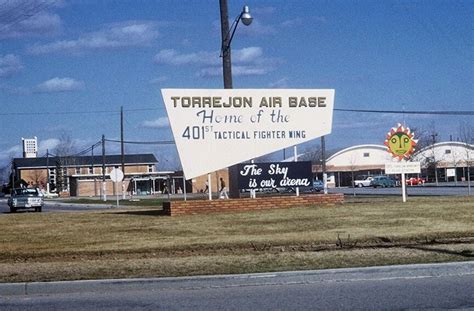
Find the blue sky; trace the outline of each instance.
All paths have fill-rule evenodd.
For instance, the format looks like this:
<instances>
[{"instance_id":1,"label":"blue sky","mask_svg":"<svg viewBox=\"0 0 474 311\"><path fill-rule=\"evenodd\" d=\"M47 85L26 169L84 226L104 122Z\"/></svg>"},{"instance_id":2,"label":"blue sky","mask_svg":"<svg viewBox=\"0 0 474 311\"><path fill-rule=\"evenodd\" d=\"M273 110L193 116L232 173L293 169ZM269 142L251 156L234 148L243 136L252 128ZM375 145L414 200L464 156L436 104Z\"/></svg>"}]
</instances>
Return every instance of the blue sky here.
<instances>
[{"instance_id":1,"label":"blue sky","mask_svg":"<svg viewBox=\"0 0 474 311\"><path fill-rule=\"evenodd\" d=\"M125 111L125 139L137 141L170 140L171 135L160 93L161 88L223 88L220 52L220 26L219 1L71 0L0 0L0 167L11 157L21 155L20 138L38 136L41 152L54 149L61 135L68 134L74 141L78 152L99 141L102 134L111 139L120 138L119 110L122 105ZM253 1L244 2L229 0L229 15L232 20L239 14L244 4L248 4L255 21L248 27L239 24L232 46L234 88L332 88L336 90L335 107L343 109L410 110L424 111L441 110L460 111L473 109L474 68L473 63L473 31L474 1L468 1ZM363 143L383 144L385 133L400 121L411 127L435 129L441 141L458 134L459 122L474 123L472 116L449 116L355 113L335 111L333 133L327 137L327 149L335 149ZM174 146L126 145L127 152L155 152L164 167L176 166L177 162ZM109 142L107 149L112 153L118 153L120 146Z\"/></svg>"}]
</instances>

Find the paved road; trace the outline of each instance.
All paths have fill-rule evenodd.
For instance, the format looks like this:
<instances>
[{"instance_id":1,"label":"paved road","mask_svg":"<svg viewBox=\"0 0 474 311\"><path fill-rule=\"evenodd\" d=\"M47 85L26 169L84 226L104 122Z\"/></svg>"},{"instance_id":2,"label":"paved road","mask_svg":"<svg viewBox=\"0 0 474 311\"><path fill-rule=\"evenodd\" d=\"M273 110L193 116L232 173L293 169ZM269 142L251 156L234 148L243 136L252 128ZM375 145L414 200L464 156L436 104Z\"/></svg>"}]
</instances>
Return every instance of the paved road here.
<instances>
[{"instance_id":1,"label":"paved road","mask_svg":"<svg viewBox=\"0 0 474 311\"><path fill-rule=\"evenodd\" d=\"M115 207L116 203L112 198L106 205L100 204L71 204L66 202L62 203L54 200L47 200L43 209L44 212L57 212L78 211L97 210ZM413 196L433 195L458 196L468 195L467 187L442 187L420 186L415 186L407 188L408 197ZM401 196L401 188L376 188L376 189L369 187L357 188L340 187L342 188L333 188L329 189L329 193L343 193L347 195L353 195L355 191L357 195L397 195ZM6 198L0 198L0 214L5 213L9 213L9 209ZM472 189L472 195L474 195L474 189ZM178 198L181 196L175 195L174 197Z\"/></svg>"},{"instance_id":2,"label":"paved road","mask_svg":"<svg viewBox=\"0 0 474 311\"><path fill-rule=\"evenodd\" d=\"M395 266L347 269L223 276L122 280L88 281L16 284L0 284L0 310L155 310L381 310L424 309L474 309L474 262L444 264Z\"/></svg>"},{"instance_id":3,"label":"paved road","mask_svg":"<svg viewBox=\"0 0 474 311\"><path fill-rule=\"evenodd\" d=\"M115 202L110 200L110 204L105 205L103 204L77 204L63 203L52 200L47 200L43 208L43 212L63 212L78 211L97 210L110 208L115 206ZM7 204L7 199L1 197L0 202L0 214L10 213L10 210ZM24 213L35 212L32 208L31 210L21 210L17 213Z\"/></svg>"}]
</instances>

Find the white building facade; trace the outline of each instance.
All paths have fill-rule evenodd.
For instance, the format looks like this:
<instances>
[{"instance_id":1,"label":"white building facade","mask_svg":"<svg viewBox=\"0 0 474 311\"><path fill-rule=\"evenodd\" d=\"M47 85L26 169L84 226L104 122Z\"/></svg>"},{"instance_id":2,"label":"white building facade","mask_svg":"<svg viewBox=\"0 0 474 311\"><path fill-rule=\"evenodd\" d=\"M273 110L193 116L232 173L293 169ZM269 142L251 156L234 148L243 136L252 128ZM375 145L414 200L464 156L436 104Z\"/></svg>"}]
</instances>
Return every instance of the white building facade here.
<instances>
[{"instance_id":1,"label":"white building facade","mask_svg":"<svg viewBox=\"0 0 474 311\"><path fill-rule=\"evenodd\" d=\"M474 181L473 171L474 161L474 146L470 144L455 142L444 142L437 143L415 153L412 157L412 161L417 161L421 162L422 171L418 177L423 177L429 182L464 181L470 177ZM328 158L326 162L326 170L328 174L328 185L334 187L352 185L352 179L362 175L377 175L385 173L385 163L399 161L387 151L387 147L383 145L356 145L337 152ZM317 174L321 172L321 165L313 165L313 171Z\"/></svg>"}]
</instances>

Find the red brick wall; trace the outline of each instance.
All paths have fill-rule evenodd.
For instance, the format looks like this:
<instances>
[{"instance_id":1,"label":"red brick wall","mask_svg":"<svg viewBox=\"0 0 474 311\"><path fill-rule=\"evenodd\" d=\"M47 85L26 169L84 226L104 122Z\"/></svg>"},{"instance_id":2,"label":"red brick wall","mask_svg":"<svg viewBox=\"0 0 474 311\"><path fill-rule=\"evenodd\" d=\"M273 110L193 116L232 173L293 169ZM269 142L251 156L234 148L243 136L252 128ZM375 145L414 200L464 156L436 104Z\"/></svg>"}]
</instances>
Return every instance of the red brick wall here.
<instances>
[{"instance_id":1,"label":"red brick wall","mask_svg":"<svg viewBox=\"0 0 474 311\"><path fill-rule=\"evenodd\" d=\"M218 199L210 201L208 200L197 200L179 201L163 202L164 215L172 216L207 213L231 212L235 212L272 209L287 208L317 205L332 206L338 204L342 204L344 200L343 194L309 194L311 195L271 197L264 197L253 199L248 198L238 199Z\"/></svg>"}]
</instances>

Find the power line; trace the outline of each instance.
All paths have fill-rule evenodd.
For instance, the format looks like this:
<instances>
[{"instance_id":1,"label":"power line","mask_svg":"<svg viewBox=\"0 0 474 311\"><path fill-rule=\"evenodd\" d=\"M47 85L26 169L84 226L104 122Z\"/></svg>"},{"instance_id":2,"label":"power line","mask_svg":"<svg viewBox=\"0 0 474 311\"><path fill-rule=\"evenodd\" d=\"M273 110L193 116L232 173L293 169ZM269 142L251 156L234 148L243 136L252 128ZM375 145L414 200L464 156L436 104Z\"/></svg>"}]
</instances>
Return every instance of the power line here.
<instances>
[{"instance_id":1,"label":"power line","mask_svg":"<svg viewBox=\"0 0 474 311\"><path fill-rule=\"evenodd\" d=\"M150 141L146 142L140 141L124 141L124 143L129 144L133 144L152 145L167 145L174 144L176 143L172 140L168 140L166 141ZM121 141L119 140L104 139L108 142L121 143Z\"/></svg>"},{"instance_id":2,"label":"power line","mask_svg":"<svg viewBox=\"0 0 474 311\"><path fill-rule=\"evenodd\" d=\"M4 23L0 29L0 31L1 31L24 21L34 16L40 12L46 9L55 3L57 1L54 1L50 3L49 4L47 0L36 5L32 3L30 8L25 7L20 11L22 11L19 15L15 16L13 15L10 17L14 17L9 21L8 22L8 17L5 25Z\"/></svg>"},{"instance_id":3,"label":"power line","mask_svg":"<svg viewBox=\"0 0 474 311\"><path fill-rule=\"evenodd\" d=\"M474 111L468 111L470 110L464 111L409 111L387 110L380 110L358 109L348 109L334 108L334 111L348 112L371 113L397 114L411 114L434 115L474 115Z\"/></svg>"},{"instance_id":4,"label":"power line","mask_svg":"<svg viewBox=\"0 0 474 311\"><path fill-rule=\"evenodd\" d=\"M384 110L362 109L350 109L334 108L334 111L349 112L373 113L398 114L407 114L442 115L474 115L474 110L456 111L410 111L404 110L400 111L396 110ZM42 112L4 112L0 113L0 116L42 115L65 115L88 114L102 114L106 113L111 114L119 114L121 111L113 110L96 110L94 111L64 111ZM124 109L124 112L154 111L164 109L159 107L154 108L144 108L128 109Z\"/></svg>"},{"instance_id":5,"label":"power line","mask_svg":"<svg viewBox=\"0 0 474 311\"><path fill-rule=\"evenodd\" d=\"M101 143L103 142L99 141L97 142L91 146L84 149L74 154L61 155L57 155L50 152L49 152L42 157L45 157L47 156L52 157L59 157L64 158L80 156L87 154L97 147L101 145Z\"/></svg>"},{"instance_id":6,"label":"power line","mask_svg":"<svg viewBox=\"0 0 474 311\"><path fill-rule=\"evenodd\" d=\"M85 154L87 154L93 150L95 148L101 145L101 143L103 142L99 141L93 145L92 146L85 149L73 155L70 156L81 156Z\"/></svg>"},{"instance_id":7,"label":"power line","mask_svg":"<svg viewBox=\"0 0 474 311\"><path fill-rule=\"evenodd\" d=\"M90 111L63 111L41 112L4 112L0 113L0 116L7 116L30 115L66 115L87 114L105 114L103 113L111 114L120 114L120 111L114 110L98 110L92 111L88 110ZM136 109L124 109L124 111L129 112L150 111L163 109L161 108L138 108Z\"/></svg>"}]
</instances>

